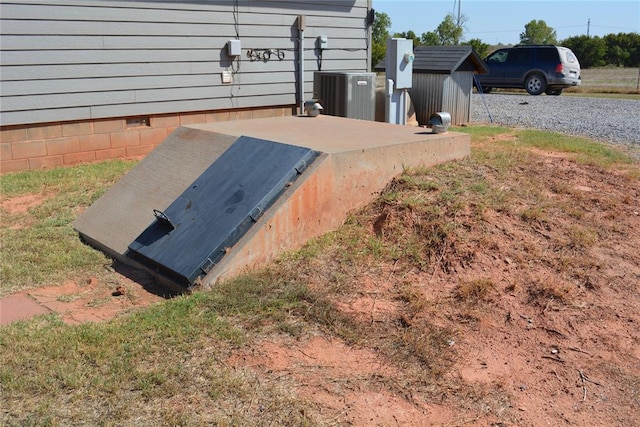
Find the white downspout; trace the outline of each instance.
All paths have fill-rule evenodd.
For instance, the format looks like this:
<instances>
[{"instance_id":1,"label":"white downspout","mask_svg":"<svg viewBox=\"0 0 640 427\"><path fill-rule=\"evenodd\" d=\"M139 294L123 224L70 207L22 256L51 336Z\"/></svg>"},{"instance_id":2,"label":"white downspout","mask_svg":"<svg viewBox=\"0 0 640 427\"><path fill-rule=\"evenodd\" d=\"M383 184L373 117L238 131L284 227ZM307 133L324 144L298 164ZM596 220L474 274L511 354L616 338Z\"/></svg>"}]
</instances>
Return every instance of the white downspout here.
<instances>
[{"instance_id":1,"label":"white downspout","mask_svg":"<svg viewBox=\"0 0 640 427\"><path fill-rule=\"evenodd\" d=\"M298 19L299 39L299 62L300 60L299 69L299 100L300 104L299 107L300 109L299 114L302 115L304 111L304 104L305 100L304 91L304 32L306 25L306 17L303 15L299 15Z\"/></svg>"},{"instance_id":2,"label":"white downspout","mask_svg":"<svg viewBox=\"0 0 640 427\"><path fill-rule=\"evenodd\" d=\"M401 97L402 105L402 111L399 124L406 126L407 122L408 108L408 92L406 88L402 91Z\"/></svg>"}]
</instances>

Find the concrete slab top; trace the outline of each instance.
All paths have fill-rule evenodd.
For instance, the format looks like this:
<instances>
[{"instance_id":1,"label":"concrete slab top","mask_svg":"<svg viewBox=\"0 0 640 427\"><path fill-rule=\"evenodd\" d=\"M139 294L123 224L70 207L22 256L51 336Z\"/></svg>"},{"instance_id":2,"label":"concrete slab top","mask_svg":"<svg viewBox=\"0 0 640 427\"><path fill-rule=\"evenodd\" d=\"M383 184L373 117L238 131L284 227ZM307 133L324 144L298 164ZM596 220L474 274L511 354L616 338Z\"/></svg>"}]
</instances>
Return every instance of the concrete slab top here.
<instances>
[{"instance_id":1,"label":"concrete slab top","mask_svg":"<svg viewBox=\"0 0 640 427\"><path fill-rule=\"evenodd\" d=\"M344 118L325 115L315 117L301 116L290 116L274 118L252 119L213 123L200 125L189 125L188 127L237 136L249 136L284 143L306 147L329 154L414 142L448 139L456 133L446 133L434 134L427 128L404 126L378 122Z\"/></svg>"}]
</instances>

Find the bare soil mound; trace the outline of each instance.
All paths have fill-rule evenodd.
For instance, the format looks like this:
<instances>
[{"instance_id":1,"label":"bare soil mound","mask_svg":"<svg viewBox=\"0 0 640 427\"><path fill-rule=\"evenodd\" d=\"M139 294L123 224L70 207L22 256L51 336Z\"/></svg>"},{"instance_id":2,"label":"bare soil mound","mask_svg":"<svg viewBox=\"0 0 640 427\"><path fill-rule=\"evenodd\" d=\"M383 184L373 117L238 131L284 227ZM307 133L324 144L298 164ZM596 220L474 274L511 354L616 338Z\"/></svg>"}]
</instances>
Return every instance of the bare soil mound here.
<instances>
[{"instance_id":1,"label":"bare soil mound","mask_svg":"<svg viewBox=\"0 0 640 427\"><path fill-rule=\"evenodd\" d=\"M589 425L637 425L640 416L640 191L637 175L580 164L569 155L533 150L515 165L469 161L428 171L413 171L390 184L377 203L348 221L345 228L353 227L353 243L342 241L318 259L293 266L317 292L325 292L335 310L317 335L296 339L283 335L268 336L256 347L236 353L230 360L231 366L249 368L259 376L288 385L296 395L304 396L323 420L339 425L485 425L490 426ZM357 251L369 252L369 263L351 263Z\"/></svg>"}]
</instances>

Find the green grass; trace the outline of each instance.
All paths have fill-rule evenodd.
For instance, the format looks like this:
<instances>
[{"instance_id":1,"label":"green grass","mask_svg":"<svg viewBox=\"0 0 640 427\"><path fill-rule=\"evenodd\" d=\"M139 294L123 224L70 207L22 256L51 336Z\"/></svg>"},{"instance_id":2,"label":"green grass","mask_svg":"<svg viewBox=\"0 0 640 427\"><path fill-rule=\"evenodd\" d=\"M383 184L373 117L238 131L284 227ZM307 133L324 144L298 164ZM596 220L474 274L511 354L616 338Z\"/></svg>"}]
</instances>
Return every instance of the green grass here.
<instances>
[{"instance_id":1,"label":"green grass","mask_svg":"<svg viewBox=\"0 0 640 427\"><path fill-rule=\"evenodd\" d=\"M301 405L288 392L257 382L249 372L231 370L225 363L231 349L243 345L251 335L261 331L259 327L249 330L242 327L258 318L262 324L271 318L276 319L304 301L305 289L284 285L271 278L244 277L228 283L215 292L182 296L110 322L98 324L89 323L73 327L63 325L53 316L42 317L32 322L20 322L1 329L0 348L1 352L0 381L5 409L16 423L40 425L112 423L116 425L129 424L140 418L147 424L170 425L189 425L194 418L200 423L245 424L266 425L273 422L287 420L297 425L307 424ZM209 400L212 412L196 414L183 403L195 398ZM174 399L178 409L153 405L157 399Z\"/></svg>"},{"instance_id":2,"label":"green grass","mask_svg":"<svg viewBox=\"0 0 640 427\"><path fill-rule=\"evenodd\" d=\"M2 245L2 253L0 257L0 296L20 290L45 284L55 284L67 279L90 275L99 275L110 262L105 256L81 243L71 224L82 209L90 205L110 186L133 166L136 162L118 160L49 170L28 171L0 176L0 185L3 200L0 222L0 241ZM30 197L33 201L32 206L24 212L10 209L11 200L20 197Z\"/></svg>"},{"instance_id":3,"label":"green grass","mask_svg":"<svg viewBox=\"0 0 640 427\"><path fill-rule=\"evenodd\" d=\"M615 164L624 163L631 163L632 159L626 154L620 151L620 149L588 139L535 130L523 130L516 133L523 144L534 147L575 154L577 155L577 160L583 163L597 164L604 167Z\"/></svg>"},{"instance_id":4,"label":"green grass","mask_svg":"<svg viewBox=\"0 0 640 427\"><path fill-rule=\"evenodd\" d=\"M522 155L528 155L522 152L521 147L534 147L548 150L575 154L579 162L607 167L612 165L633 163L633 158L620 147L605 144L586 138L567 135L563 134L530 129L516 130L498 126L466 126L453 128L456 131L471 134L475 141L481 142L491 141L506 148L512 148L511 152L500 150L485 150L481 147L476 148L478 155L492 157L495 162L501 157L507 162L514 161L520 161L523 159L514 157L519 150ZM501 161L499 166L506 166Z\"/></svg>"},{"instance_id":5,"label":"green grass","mask_svg":"<svg viewBox=\"0 0 640 427\"><path fill-rule=\"evenodd\" d=\"M111 184L135 165L137 161L114 160L67 167L63 167L46 170L27 171L2 175L0 179L0 187L4 197L13 197L28 194L47 194L53 192L57 193L64 192L69 197L75 197L75 201L82 203L90 203L98 197Z\"/></svg>"}]
</instances>

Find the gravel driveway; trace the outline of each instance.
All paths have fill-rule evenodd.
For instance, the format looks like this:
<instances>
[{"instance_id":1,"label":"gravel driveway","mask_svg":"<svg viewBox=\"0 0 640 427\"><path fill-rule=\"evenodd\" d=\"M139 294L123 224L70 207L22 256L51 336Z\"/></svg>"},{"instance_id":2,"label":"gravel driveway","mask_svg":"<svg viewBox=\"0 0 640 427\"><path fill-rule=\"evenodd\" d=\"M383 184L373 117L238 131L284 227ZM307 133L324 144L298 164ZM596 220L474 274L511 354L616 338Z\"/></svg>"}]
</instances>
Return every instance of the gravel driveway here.
<instances>
[{"instance_id":1,"label":"gravel driveway","mask_svg":"<svg viewBox=\"0 0 640 427\"><path fill-rule=\"evenodd\" d=\"M527 94L496 93L492 94L483 94L473 93L471 103L471 123L492 123L513 127L533 128L589 137L599 141L629 145L640 148L640 101L566 96L531 96Z\"/></svg>"}]
</instances>

